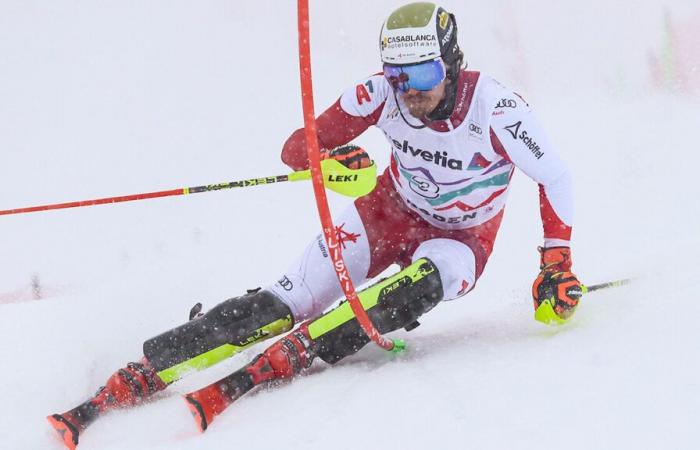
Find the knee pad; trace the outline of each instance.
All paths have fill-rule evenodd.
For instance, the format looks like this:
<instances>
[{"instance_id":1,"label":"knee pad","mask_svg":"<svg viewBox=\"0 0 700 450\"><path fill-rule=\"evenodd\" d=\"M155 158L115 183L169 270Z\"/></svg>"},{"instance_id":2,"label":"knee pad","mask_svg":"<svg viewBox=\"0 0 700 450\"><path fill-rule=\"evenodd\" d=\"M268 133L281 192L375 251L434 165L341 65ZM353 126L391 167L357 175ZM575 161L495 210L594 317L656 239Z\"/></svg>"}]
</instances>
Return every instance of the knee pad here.
<instances>
[{"instance_id":1,"label":"knee pad","mask_svg":"<svg viewBox=\"0 0 700 450\"><path fill-rule=\"evenodd\" d=\"M291 265L277 282L266 289L275 294L290 307L297 322L318 316L343 295L326 243L322 235L318 235L307 246L301 257ZM365 281L370 265L371 256L367 233L355 206L351 205L335 222L338 239L343 251L344 262L354 283L360 284Z\"/></svg>"},{"instance_id":2,"label":"knee pad","mask_svg":"<svg viewBox=\"0 0 700 450\"><path fill-rule=\"evenodd\" d=\"M452 239L431 239L420 244L412 256L414 261L425 257L434 263L440 274L441 281L445 296L445 300L455 299L467 293L474 287L476 280L476 256L470 247L463 243Z\"/></svg>"}]
</instances>

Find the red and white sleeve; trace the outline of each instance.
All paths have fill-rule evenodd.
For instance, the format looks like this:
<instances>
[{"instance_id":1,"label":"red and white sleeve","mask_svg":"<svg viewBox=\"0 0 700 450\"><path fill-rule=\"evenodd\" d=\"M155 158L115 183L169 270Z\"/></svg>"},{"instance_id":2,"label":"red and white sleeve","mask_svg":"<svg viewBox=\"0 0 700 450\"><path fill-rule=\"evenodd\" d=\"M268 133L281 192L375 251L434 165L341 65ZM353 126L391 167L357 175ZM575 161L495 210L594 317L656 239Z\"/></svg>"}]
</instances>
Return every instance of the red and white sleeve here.
<instances>
[{"instance_id":1,"label":"red and white sleeve","mask_svg":"<svg viewBox=\"0 0 700 450\"><path fill-rule=\"evenodd\" d=\"M544 247L569 246L571 237L573 217L573 187L570 172L567 165L559 156L526 102L516 95L512 95L507 104L516 106L497 109L492 119L491 128L491 138L495 148L499 150L521 170L539 184L540 198L540 211L544 232Z\"/></svg>"},{"instance_id":2,"label":"red and white sleeve","mask_svg":"<svg viewBox=\"0 0 700 450\"><path fill-rule=\"evenodd\" d=\"M348 90L331 106L316 118L317 135L321 149L331 149L348 143L361 134L370 126L377 123L383 109L388 92L386 88L387 84L382 76L375 75L360 82ZM283 147L281 157L283 162L294 170L306 170L309 166L304 128L299 128L288 138Z\"/></svg>"}]
</instances>

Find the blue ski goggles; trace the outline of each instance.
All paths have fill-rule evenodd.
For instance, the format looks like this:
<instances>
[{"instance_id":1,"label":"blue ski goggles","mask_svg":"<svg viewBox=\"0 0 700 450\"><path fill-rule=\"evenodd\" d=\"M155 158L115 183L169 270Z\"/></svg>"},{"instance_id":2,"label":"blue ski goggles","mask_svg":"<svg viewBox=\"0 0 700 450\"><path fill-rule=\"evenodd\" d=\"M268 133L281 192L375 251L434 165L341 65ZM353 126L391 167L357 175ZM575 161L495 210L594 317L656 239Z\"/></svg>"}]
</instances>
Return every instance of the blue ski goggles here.
<instances>
[{"instance_id":1,"label":"blue ski goggles","mask_svg":"<svg viewBox=\"0 0 700 450\"><path fill-rule=\"evenodd\" d=\"M410 89L414 89L420 91L430 91L440 84L446 77L445 65L440 57L426 62L408 65L394 65L384 64L383 71L385 77L393 88L405 93Z\"/></svg>"}]
</instances>

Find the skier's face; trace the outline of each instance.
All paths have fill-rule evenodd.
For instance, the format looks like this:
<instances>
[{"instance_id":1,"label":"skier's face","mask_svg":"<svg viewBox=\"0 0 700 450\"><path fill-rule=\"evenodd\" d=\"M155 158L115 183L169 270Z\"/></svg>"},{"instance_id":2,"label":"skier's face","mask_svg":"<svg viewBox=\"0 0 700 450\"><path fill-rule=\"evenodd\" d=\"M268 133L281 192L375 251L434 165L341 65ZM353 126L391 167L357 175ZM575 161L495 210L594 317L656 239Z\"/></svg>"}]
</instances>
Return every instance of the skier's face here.
<instances>
[{"instance_id":1,"label":"skier's face","mask_svg":"<svg viewBox=\"0 0 700 450\"><path fill-rule=\"evenodd\" d=\"M432 60L413 64L400 65L384 64L383 71L385 77L395 91L399 92L411 115L417 118L422 118L435 109L445 94L445 85L447 81L445 64L440 57Z\"/></svg>"},{"instance_id":2,"label":"skier's face","mask_svg":"<svg viewBox=\"0 0 700 450\"><path fill-rule=\"evenodd\" d=\"M445 79L433 89L428 91L420 91L412 88L407 91L400 94L411 115L417 118L422 118L424 117L436 108L445 95L445 86L448 81L449 80Z\"/></svg>"}]
</instances>

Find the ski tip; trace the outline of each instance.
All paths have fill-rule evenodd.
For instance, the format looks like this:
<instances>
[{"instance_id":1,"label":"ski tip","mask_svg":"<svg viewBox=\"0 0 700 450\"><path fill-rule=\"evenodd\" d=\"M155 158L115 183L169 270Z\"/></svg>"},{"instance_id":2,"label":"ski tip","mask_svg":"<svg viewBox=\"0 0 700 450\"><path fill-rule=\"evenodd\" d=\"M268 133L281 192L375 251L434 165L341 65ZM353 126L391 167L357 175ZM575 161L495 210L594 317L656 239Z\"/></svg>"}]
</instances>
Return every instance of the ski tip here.
<instances>
[{"instance_id":1,"label":"ski tip","mask_svg":"<svg viewBox=\"0 0 700 450\"><path fill-rule=\"evenodd\" d=\"M59 414L54 414L47 417L47 420L57 433L67 448L71 450L75 450L78 444L79 436L79 429L66 418Z\"/></svg>"},{"instance_id":2,"label":"ski tip","mask_svg":"<svg viewBox=\"0 0 700 450\"><path fill-rule=\"evenodd\" d=\"M198 401L190 395L186 395L184 398L193 417L194 417L198 427L201 433L205 432L208 426L206 415L199 401Z\"/></svg>"}]
</instances>

